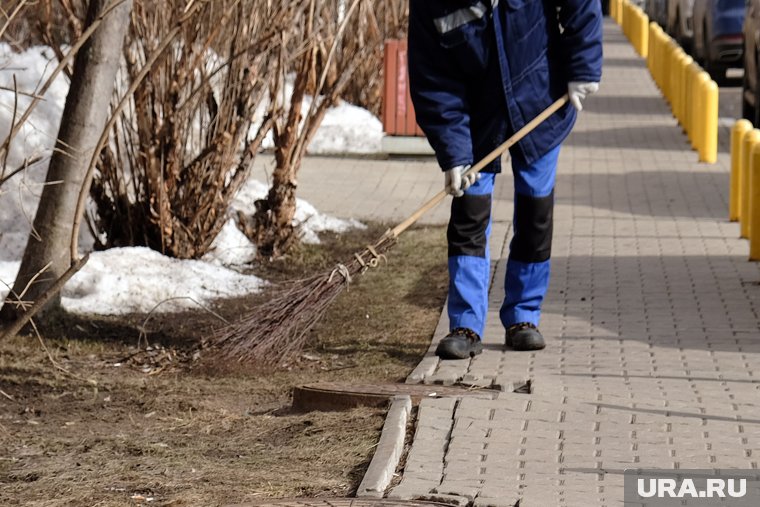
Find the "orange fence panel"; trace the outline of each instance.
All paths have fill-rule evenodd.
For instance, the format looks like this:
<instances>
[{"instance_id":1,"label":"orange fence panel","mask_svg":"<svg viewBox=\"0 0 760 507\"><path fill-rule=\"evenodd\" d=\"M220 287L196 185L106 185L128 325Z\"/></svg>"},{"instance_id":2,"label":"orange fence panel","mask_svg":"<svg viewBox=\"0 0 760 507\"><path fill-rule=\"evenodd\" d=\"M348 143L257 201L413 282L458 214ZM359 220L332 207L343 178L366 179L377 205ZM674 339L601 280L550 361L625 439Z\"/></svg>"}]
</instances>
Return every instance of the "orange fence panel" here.
<instances>
[{"instance_id":1,"label":"orange fence panel","mask_svg":"<svg viewBox=\"0 0 760 507\"><path fill-rule=\"evenodd\" d=\"M384 66L383 126L386 134L396 136L425 136L416 122L416 118L410 95L408 75L408 56L406 40L389 40L385 43Z\"/></svg>"}]
</instances>

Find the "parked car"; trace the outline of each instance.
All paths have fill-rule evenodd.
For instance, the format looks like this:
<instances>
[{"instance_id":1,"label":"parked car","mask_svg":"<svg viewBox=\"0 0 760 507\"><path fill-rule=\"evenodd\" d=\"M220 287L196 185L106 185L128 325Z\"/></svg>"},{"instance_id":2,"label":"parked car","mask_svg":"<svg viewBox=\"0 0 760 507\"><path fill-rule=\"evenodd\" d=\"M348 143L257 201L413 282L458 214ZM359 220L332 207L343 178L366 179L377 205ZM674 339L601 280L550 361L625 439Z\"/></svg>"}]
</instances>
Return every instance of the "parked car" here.
<instances>
[{"instance_id":1,"label":"parked car","mask_svg":"<svg viewBox=\"0 0 760 507\"><path fill-rule=\"evenodd\" d=\"M703 66L713 79L719 82L725 78L726 70L731 67L743 67L744 41L742 30L745 13L745 0L695 0L693 14L693 55Z\"/></svg>"},{"instance_id":2,"label":"parked car","mask_svg":"<svg viewBox=\"0 0 760 507\"><path fill-rule=\"evenodd\" d=\"M693 12L694 0L668 0L668 16L666 26L667 31L686 51L690 50L693 37Z\"/></svg>"},{"instance_id":3,"label":"parked car","mask_svg":"<svg viewBox=\"0 0 760 507\"><path fill-rule=\"evenodd\" d=\"M668 12L668 0L645 0L644 9L650 20L655 22L664 28L667 26Z\"/></svg>"},{"instance_id":4,"label":"parked car","mask_svg":"<svg viewBox=\"0 0 760 507\"><path fill-rule=\"evenodd\" d=\"M744 40L744 72L742 96L742 111L743 117L751 121L756 127L760 126L760 66L758 62L760 49L760 0L748 0L743 28Z\"/></svg>"}]
</instances>

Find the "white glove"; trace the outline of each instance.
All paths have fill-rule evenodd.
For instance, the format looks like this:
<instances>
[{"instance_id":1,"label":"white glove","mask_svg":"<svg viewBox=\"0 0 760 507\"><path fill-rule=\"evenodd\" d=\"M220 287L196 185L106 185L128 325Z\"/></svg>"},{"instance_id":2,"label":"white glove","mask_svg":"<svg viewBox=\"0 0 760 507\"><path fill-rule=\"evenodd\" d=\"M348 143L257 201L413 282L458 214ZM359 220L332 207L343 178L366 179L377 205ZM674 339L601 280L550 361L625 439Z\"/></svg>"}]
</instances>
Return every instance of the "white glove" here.
<instances>
[{"instance_id":1,"label":"white glove","mask_svg":"<svg viewBox=\"0 0 760 507\"><path fill-rule=\"evenodd\" d=\"M587 96L597 92L599 88L599 83L595 82L585 82L571 81L568 86L568 92L570 101L575 108L579 111L583 109L581 101L585 99Z\"/></svg>"},{"instance_id":2,"label":"white glove","mask_svg":"<svg viewBox=\"0 0 760 507\"><path fill-rule=\"evenodd\" d=\"M450 195L457 197L461 197L468 188L480 178L480 174L470 174L466 176L462 176L471 166L467 165L465 166L458 166L448 170L444 171L445 179L445 191Z\"/></svg>"}]
</instances>

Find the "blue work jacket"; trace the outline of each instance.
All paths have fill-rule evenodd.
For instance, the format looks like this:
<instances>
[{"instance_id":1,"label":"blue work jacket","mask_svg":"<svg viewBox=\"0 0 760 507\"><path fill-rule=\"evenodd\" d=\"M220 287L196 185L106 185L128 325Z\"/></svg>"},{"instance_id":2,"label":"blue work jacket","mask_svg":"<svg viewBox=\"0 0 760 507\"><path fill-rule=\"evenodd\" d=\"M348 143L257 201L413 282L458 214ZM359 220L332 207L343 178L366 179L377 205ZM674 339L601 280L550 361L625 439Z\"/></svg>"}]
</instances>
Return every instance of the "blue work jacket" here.
<instances>
[{"instance_id":1,"label":"blue work jacket","mask_svg":"<svg viewBox=\"0 0 760 507\"><path fill-rule=\"evenodd\" d=\"M564 94L570 81L600 82L602 66L602 16L600 0L410 0L410 14L408 39L410 88L418 123L429 139L442 169L471 164L481 159ZM512 149L512 156L530 164L560 144L572 129L576 116L575 108L567 104ZM500 172L499 160L486 167L485 172Z\"/></svg>"}]
</instances>

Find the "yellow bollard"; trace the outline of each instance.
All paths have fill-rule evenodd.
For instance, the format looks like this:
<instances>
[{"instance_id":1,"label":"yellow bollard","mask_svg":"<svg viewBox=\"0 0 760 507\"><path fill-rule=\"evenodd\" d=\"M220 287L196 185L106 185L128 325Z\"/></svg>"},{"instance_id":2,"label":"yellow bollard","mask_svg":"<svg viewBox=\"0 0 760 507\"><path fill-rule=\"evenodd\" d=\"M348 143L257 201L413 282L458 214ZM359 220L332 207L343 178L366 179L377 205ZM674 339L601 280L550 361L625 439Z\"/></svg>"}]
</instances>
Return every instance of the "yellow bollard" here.
<instances>
[{"instance_id":1,"label":"yellow bollard","mask_svg":"<svg viewBox=\"0 0 760 507\"><path fill-rule=\"evenodd\" d=\"M686 101L687 105L685 113L685 120L687 136L693 149L696 148L695 137L696 126L698 123L697 118L698 110L697 77L699 73L699 69L696 63L692 61L686 70L686 76L685 80L686 90Z\"/></svg>"},{"instance_id":2,"label":"yellow bollard","mask_svg":"<svg viewBox=\"0 0 760 507\"><path fill-rule=\"evenodd\" d=\"M657 59L656 50L657 38L655 26L653 22L650 22L648 35L649 41L649 47L648 58L647 56L649 70L652 77L657 86L659 87L658 79L656 73L656 57Z\"/></svg>"},{"instance_id":3,"label":"yellow bollard","mask_svg":"<svg viewBox=\"0 0 760 507\"><path fill-rule=\"evenodd\" d=\"M750 195L749 202L749 214L748 212L750 250L749 257L749 261L760 261L760 142L754 146L751 155L748 186Z\"/></svg>"},{"instance_id":4,"label":"yellow bollard","mask_svg":"<svg viewBox=\"0 0 760 507\"><path fill-rule=\"evenodd\" d=\"M695 96L694 104L696 112L693 124L693 147L699 154L704 137L705 128L704 121L704 111L702 101L704 97L704 92L710 77L698 67L698 71L695 77L695 81L692 85Z\"/></svg>"},{"instance_id":5,"label":"yellow bollard","mask_svg":"<svg viewBox=\"0 0 760 507\"><path fill-rule=\"evenodd\" d=\"M667 100L668 77L666 72L667 66L668 51L667 50L667 38L664 32L660 28L659 33L659 46L657 60L657 71L659 75L660 84L660 88L663 95Z\"/></svg>"},{"instance_id":6,"label":"yellow bollard","mask_svg":"<svg viewBox=\"0 0 760 507\"><path fill-rule=\"evenodd\" d=\"M702 104L700 103L699 86L698 87L699 77L702 73L703 70L696 62L692 65L690 78L692 90L692 98L693 96L691 111L692 144L694 150L697 150L697 146L701 124L700 115Z\"/></svg>"},{"instance_id":7,"label":"yellow bollard","mask_svg":"<svg viewBox=\"0 0 760 507\"><path fill-rule=\"evenodd\" d=\"M647 68L651 76L654 78L653 61L653 53L650 48L647 55L646 60ZM647 37L650 42L654 39L653 32L653 27L651 24L647 26Z\"/></svg>"},{"instance_id":8,"label":"yellow bollard","mask_svg":"<svg viewBox=\"0 0 760 507\"><path fill-rule=\"evenodd\" d=\"M617 15L618 16L616 20L618 24L622 29L623 25L623 4L622 0L613 0L611 1L615 1L616 5Z\"/></svg>"},{"instance_id":9,"label":"yellow bollard","mask_svg":"<svg viewBox=\"0 0 760 507\"><path fill-rule=\"evenodd\" d=\"M749 176L750 156L756 144L760 143L760 130L754 128L744 136L742 141L741 156L740 192L739 207L740 233L740 237L748 240L750 231L749 210L750 193L749 190Z\"/></svg>"},{"instance_id":10,"label":"yellow bollard","mask_svg":"<svg viewBox=\"0 0 760 507\"><path fill-rule=\"evenodd\" d=\"M704 113L702 137L700 144L699 161L711 164L716 163L717 159L718 129L718 119L719 113L718 109L719 93L719 89L716 83L712 80L708 80L701 103Z\"/></svg>"},{"instance_id":11,"label":"yellow bollard","mask_svg":"<svg viewBox=\"0 0 760 507\"><path fill-rule=\"evenodd\" d=\"M687 134L689 133L689 127L687 111L691 105L689 94L688 96L687 82L689 75L688 71L689 67L694 61L692 57L684 53L684 55L680 61L679 73L680 85L679 91L680 101L680 120L683 131Z\"/></svg>"},{"instance_id":12,"label":"yellow bollard","mask_svg":"<svg viewBox=\"0 0 760 507\"><path fill-rule=\"evenodd\" d=\"M668 39L666 43L665 54L665 60L663 69L666 83L665 94L667 100L671 106L672 111L672 95L673 71L674 49L672 45L672 40Z\"/></svg>"},{"instance_id":13,"label":"yellow bollard","mask_svg":"<svg viewBox=\"0 0 760 507\"><path fill-rule=\"evenodd\" d=\"M731 137L731 165L730 182L729 205L729 220L735 222L739 220L740 216L740 202L741 190L744 183L742 180L742 145L744 137L753 129L752 124L747 120L743 119L736 122L732 128Z\"/></svg>"},{"instance_id":14,"label":"yellow bollard","mask_svg":"<svg viewBox=\"0 0 760 507\"><path fill-rule=\"evenodd\" d=\"M634 13L629 3L627 1L626 3L625 20L626 24L626 28L629 40L632 46L636 49L636 38L634 30Z\"/></svg>"},{"instance_id":15,"label":"yellow bollard","mask_svg":"<svg viewBox=\"0 0 760 507\"><path fill-rule=\"evenodd\" d=\"M632 29L635 35L635 42L636 52L641 56L641 40L640 25L639 21L640 17L639 13L635 6L632 9Z\"/></svg>"},{"instance_id":16,"label":"yellow bollard","mask_svg":"<svg viewBox=\"0 0 760 507\"><path fill-rule=\"evenodd\" d=\"M630 19L631 19L630 29L632 34L633 44L636 52L640 55L640 35L638 29L638 14L632 6Z\"/></svg>"},{"instance_id":17,"label":"yellow bollard","mask_svg":"<svg viewBox=\"0 0 760 507\"><path fill-rule=\"evenodd\" d=\"M644 58L648 58L649 52L649 18L644 12L639 9L639 14L640 18L639 23L641 38L640 42L641 46L641 56Z\"/></svg>"},{"instance_id":18,"label":"yellow bollard","mask_svg":"<svg viewBox=\"0 0 760 507\"><path fill-rule=\"evenodd\" d=\"M682 95L683 85L683 80L682 71L683 63L686 58L685 52L679 47L675 50L672 68L672 75L673 82L671 83L673 99L673 114L678 121L682 126L682 109L683 99Z\"/></svg>"},{"instance_id":19,"label":"yellow bollard","mask_svg":"<svg viewBox=\"0 0 760 507\"><path fill-rule=\"evenodd\" d=\"M670 78L669 87L669 91L672 111L675 118L678 108L678 96L677 94L680 84L678 80L678 57L680 48L672 39L670 42L670 60L668 64L668 70Z\"/></svg>"},{"instance_id":20,"label":"yellow bollard","mask_svg":"<svg viewBox=\"0 0 760 507\"><path fill-rule=\"evenodd\" d=\"M621 16L620 23L623 30L623 32L628 38L627 15L627 4L625 1L621 1Z\"/></svg>"},{"instance_id":21,"label":"yellow bollard","mask_svg":"<svg viewBox=\"0 0 760 507\"><path fill-rule=\"evenodd\" d=\"M625 4L623 0L616 0L618 1L619 9L619 17L620 15L619 23L622 27L624 25L625 21Z\"/></svg>"}]
</instances>

